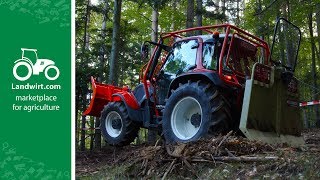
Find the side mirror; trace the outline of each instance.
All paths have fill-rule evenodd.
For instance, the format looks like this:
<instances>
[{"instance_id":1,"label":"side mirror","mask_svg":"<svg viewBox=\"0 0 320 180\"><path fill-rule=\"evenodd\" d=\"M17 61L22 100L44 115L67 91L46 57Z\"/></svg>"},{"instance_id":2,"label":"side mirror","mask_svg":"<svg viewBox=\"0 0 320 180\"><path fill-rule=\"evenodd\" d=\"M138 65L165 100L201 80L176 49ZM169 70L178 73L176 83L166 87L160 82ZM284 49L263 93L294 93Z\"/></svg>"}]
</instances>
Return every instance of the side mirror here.
<instances>
[{"instance_id":1,"label":"side mirror","mask_svg":"<svg viewBox=\"0 0 320 180\"><path fill-rule=\"evenodd\" d=\"M148 58L149 50L149 48L147 44L143 43L141 46L140 52L141 54L141 58L144 59Z\"/></svg>"}]
</instances>

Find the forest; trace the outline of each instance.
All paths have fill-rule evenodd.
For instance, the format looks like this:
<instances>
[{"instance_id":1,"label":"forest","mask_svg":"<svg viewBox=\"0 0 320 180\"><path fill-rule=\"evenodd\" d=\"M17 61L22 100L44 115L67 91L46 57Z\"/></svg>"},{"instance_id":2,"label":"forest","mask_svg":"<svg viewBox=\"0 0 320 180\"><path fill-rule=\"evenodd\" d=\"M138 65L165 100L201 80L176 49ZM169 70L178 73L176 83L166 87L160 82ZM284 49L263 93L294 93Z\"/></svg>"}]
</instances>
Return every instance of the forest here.
<instances>
[{"instance_id":1,"label":"forest","mask_svg":"<svg viewBox=\"0 0 320 180\"><path fill-rule=\"evenodd\" d=\"M82 115L88 106L92 93L90 77L96 77L99 82L113 84L121 87L127 86L133 89L139 84L141 70L148 60L141 58L140 48L144 41L157 41L161 33L195 27L229 23L247 31L266 41L271 46L275 24L278 18L282 17L287 19L299 27L302 33L299 55L294 76L299 80L299 98L301 102L319 100L320 90L319 85L320 53L320 0L185 0L76 0L76 14L75 18L76 36L75 40L76 64L76 114L76 125L75 129L76 135L76 148L78 152L106 150L112 152L112 148L105 144L99 128L101 121L97 118ZM305 129L320 128L320 120L319 105L301 107L301 117ZM138 138L134 141L134 145L145 144L157 144L153 147L158 147L156 135L152 132L144 129L139 132ZM253 145L246 141L242 142L248 147L260 152L270 148L264 145ZM229 136L228 140L219 140L224 148L238 140L238 137ZM165 165L170 171L163 170L165 177L171 170L176 161ZM188 169L192 168L188 162L182 161ZM78 159L82 160L86 155L80 154ZM191 152L198 147L190 145ZM149 149L148 153L161 149ZM190 170L192 175L202 178ZM230 153L229 150L223 149L224 153ZM238 149L236 154L241 155ZM278 164L284 165L287 161ZM142 150L136 147L136 151ZM289 171L295 171L289 167ZM271 152L276 150L271 148ZM149 174L144 171L144 175Z\"/></svg>"}]
</instances>

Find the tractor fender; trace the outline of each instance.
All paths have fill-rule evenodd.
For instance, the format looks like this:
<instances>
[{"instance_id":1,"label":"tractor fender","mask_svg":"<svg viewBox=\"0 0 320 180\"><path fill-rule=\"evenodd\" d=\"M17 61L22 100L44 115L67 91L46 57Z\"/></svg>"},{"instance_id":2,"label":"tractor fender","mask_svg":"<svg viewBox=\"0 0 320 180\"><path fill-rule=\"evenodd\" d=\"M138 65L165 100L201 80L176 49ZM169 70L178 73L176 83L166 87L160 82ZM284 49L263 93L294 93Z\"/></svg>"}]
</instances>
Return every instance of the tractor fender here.
<instances>
[{"instance_id":1,"label":"tractor fender","mask_svg":"<svg viewBox=\"0 0 320 180\"><path fill-rule=\"evenodd\" d=\"M116 97L121 99L121 100L125 105L128 112L128 114L131 120L136 121L142 121L143 119L143 114L141 110L141 108L138 103L136 99L132 93L124 91L125 92L119 92L112 95L112 97Z\"/></svg>"},{"instance_id":2,"label":"tractor fender","mask_svg":"<svg viewBox=\"0 0 320 180\"><path fill-rule=\"evenodd\" d=\"M24 59L19 59L14 62L15 64L22 61L29 63L30 65L34 65L33 64L31 60L27 58L22 58Z\"/></svg>"},{"instance_id":3,"label":"tractor fender","mask_svg":"<svg viewBox=\"0 0 320 180\"><path fill-rule=\"evenodd\" d=\"M124 92L118 92L112 95L112 97L119 97L126 105L127 106L133 109L134 110L138 110L140 107L137 101L132 93L130 92L122 91Z\"/></svg>"},{"instance_id":4,"label":"tractor fender","mask_svg":"<svg viewBox=\"0 0 320 180\"><path fill-rule=\"evenodd\" d=\"M225 85L217 73L211 72L191 72L189 73L180 75L172 81L171 82L169 86L169 89L167 97L169 97L171 94L171 89L176 89L179 87L179 83L186 83L190 80L192 81L196 81L200 80L210 82L214 84L215 86L220 87L225 87Z\"/></svg>"}]
</instances>

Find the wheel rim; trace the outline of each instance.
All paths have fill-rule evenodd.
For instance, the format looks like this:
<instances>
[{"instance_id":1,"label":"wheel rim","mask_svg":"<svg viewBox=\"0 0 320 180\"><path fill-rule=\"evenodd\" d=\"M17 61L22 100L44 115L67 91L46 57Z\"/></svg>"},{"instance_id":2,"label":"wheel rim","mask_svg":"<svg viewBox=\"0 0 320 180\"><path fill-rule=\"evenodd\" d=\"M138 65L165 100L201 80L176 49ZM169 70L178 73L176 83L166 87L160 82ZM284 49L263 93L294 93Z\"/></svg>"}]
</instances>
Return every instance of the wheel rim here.
<instances>
[{"instance_id":1,"label":"wheel rim","mask_svg":"<svg viewBox=\"0 0 320 180\"><path fill-rule=\"evenodd\" d=\"M117 137L121 134L122 130L122 125L123 127L121 116L116 111L112 111L110 112L109 112L105 120L106 120L106 124L105 128L108 134L112 137ZM120 121L120 124L116 124L119 123Z\"/></svg>"},{"instance_id":2,"label":"wheel rim","mask_svg":"<svg viewBox=\"0 0 320 180\"><path fill-rule=\"evenodd\" d=\"M191 97L186 97L177 102L173 109L171 117L171 125L173 132L179 139L184 140L188 140L195 136L199 130L201 126L202 122L202 109L200 104L195 98Z\"/></svg>"}]
</instances>

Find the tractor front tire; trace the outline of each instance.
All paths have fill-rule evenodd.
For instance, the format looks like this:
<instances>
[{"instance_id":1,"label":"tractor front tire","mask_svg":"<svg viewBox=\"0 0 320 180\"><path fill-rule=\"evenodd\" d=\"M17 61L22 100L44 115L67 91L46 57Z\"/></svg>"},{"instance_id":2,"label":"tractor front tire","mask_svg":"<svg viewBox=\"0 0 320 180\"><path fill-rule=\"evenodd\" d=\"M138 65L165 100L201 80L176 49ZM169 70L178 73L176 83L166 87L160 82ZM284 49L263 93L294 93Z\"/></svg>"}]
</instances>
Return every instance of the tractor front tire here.
<instances>
[{"instance_id":1,"label":"tractor front tire","mask_svg":"<svg viewBox=\"0 0 320 180\"><path fill-rule=\"evenodd\" d=\"M115 146L124 146L129 144L134 141L134 139L138 136L139 126L132 121L129 117L126 107L122 102L111 102L106 105L101 113L101 115L100 119L101 123L100 128L103 136L108 144Z\"/></svg>"},{"instance_id":2,"label":"tractor front tire","mask_svg":"<svg viewBox=\"0 0 320 180\"><path fill-rule=\"evenodd\" d=\"M195 141L210 134L214 135L226 131L229 127L228 123L232 122L231 121L230 108L225 100L215 87L212 84L201 81L193 82L189 81L188 83L179 85L177 89L172 91L171 95L167 101L163 113L162 125L165 139L167 143L186 142Z\"/></svg>"}]
</instances>

